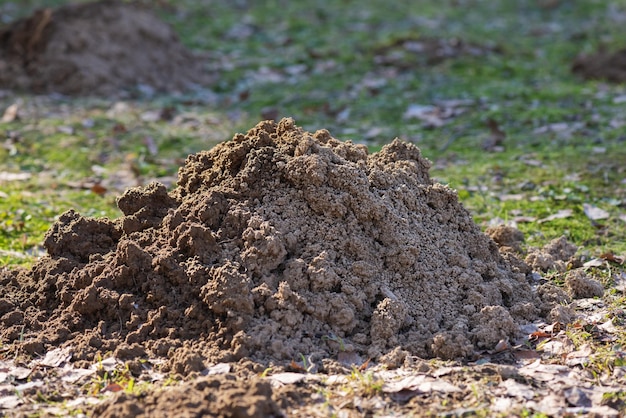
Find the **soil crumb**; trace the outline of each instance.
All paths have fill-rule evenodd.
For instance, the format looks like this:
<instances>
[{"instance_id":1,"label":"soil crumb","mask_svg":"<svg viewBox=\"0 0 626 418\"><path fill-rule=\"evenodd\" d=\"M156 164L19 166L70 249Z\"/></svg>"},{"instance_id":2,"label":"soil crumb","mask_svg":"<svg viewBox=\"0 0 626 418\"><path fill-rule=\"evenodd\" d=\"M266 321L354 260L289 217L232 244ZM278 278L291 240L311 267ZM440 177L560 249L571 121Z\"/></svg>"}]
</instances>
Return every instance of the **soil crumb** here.
<instances>
[{"instance_id":1,"label":"soil crumb","mask_svg":"<svg viewBox=\"0 0 626 418\"><path fill-rule=\"evenodd\" d=\"M612 53L601 51L594 54L582 55L576 57L572 65L572 71L585 79L601 79L616 83L621 83L626 82L626 49L622 49Z\"/></svg>"},{"instance_id":2,"label":"soil crumb","mask_svg":"<svg viewBox=\"0 0 626 418\"><path fill-rule=\"evenodd\" d=\"M110 0L67 5L54 9L43 9L0 30L0 88L40 93L58 93L75 96L87 95L116 96L129 95L128 91L163 92L173 93L185 91L209 82L209 77L203 71L201 61L195 58L179 41L177 36L169 25L161 21L148 9L132 3Z\"/></svg>"},{"instance_id":3,"label":"soil crumb","mask_svg":"<svg viewBox=\"0 0 626 418\"><path fill-rule=\"evenodd\" d=\"M72 344L75 361L91 362L98 353L118 351L128 356L168 357L168 368L183 375L201 370L207 362L234 361L247 357L261 363L286 363L303 355L313 363L345 353L354 353L356 357L378 359L396 349L418 357L469 358L478 350L493 349L500 340L517 335L519 323L535 319L542 305L523 274L502 257L493 241L480 231L451 188L431 181L428 171L431 164L416 147L397 139L370 156L365 146L337 140L326 130L308 133L286 118L278 123L268 120L212 149L190 156L179 171L177 188L168 193L160 183L129 190L117 202L124 215L116 220L86 218L72 211L63 214L47 234L44 244L48 252L31 270L4 271L0 276L0 285L7 290L1 300L0 334L3 342L31 355L41 355L53 346Z\"/></svg>"}]
</instances>

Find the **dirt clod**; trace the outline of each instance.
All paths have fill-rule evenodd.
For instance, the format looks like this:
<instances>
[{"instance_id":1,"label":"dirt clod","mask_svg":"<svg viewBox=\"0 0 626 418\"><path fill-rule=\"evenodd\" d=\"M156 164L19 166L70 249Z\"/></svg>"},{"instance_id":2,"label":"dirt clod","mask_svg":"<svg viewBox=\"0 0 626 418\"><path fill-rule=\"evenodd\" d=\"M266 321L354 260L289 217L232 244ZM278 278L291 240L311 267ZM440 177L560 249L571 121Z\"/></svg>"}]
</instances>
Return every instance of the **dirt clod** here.
<instances>
[{"instance_id":1,"label":"dirt clod","mask_svg":"<svg viewBox=\"0 0 626 418\"><path fill-rule=\"evenodd\" d=\"M583 270L578 269L569 272L566 276L565 281L565 287L570 296L574 299L600 297L602 297L604 293L604 287L600 282L587 276Z\"/></svg>"},{"instance_id":2,"label":"dirt clod","mask_svg":"<svg viewBox=\"0 0 626 418\"><path fill-rule=\"evenodd\" d=\"M128 190L118 201L124 215L118 220L83 218L73 211L62 215L45 237L48 253L31 270L12 273L8 301L29 314L24 329L24 343L39 350L64 343L74 346L74 359L91 360L97 353L116 350L129 359L142 355L169 358L168 369L184 375L202 370L207 362L232 361L247 357L262 363L287 363L303 354L314 362L348 351L356 357L377 359L400 346L404 356L457 358L471 356L476 349L491 349L501 340L516 335L518 323L531 320L540 312L540 303L524 276L499 254L496 244L478 229L452 189L432 181L428 173L430 163L415 146L396 140L371 156L364 146L336 140L327 131L305 132L289 118L278 122L266 121L211 150L191 155L180 169L177 188L168 194L160 184ZM1 329L4 344L9 330ZM6 317L7 324L21 319Z\"/></svg>"},{"instance_id":3,"label":"dirt clod","mask_svg":"<svg viewBox=\"0 0 626 418\"><path fill-rule=\"evenodd\" d=\"M535 270L545 272L552 270L563 272L567 270L568 263L573 264L577 264L573 257L578 249L577 246L568 241L564 236L562 236L553 240L542 249L534 248L530 249L525 259L526 263Z\"/></svg>"},{"instance_id":4,"label":"dirt clod","mask_svg":"<svg viewBox=\"0 0 626 418\"><path fill-rule=\"evenodd\" d=\"M209 78L202 68L202 64L179 41L171 27L158 19L152 12L135 4L113 0L105 0L94 2L62 6L56 9L43 9L0 30L0 88L20 90L38 93L59 93L69 95L123 96L134 90L174 93L184 91L209 82Z\"/></svg>"},{"instance_id":5,"label":"dirt clod","mask_svg":"<svg viewBox=\"0 0 626 418\"><path fill-rule=\"evenodd\" d=\"M524 241L524 234L516 228L504 225L499 225L499 226L487 228L485 232L500 248L509 251L513 251L517 253L522 253L522 245Z\"/></svg>"}]
</instances>

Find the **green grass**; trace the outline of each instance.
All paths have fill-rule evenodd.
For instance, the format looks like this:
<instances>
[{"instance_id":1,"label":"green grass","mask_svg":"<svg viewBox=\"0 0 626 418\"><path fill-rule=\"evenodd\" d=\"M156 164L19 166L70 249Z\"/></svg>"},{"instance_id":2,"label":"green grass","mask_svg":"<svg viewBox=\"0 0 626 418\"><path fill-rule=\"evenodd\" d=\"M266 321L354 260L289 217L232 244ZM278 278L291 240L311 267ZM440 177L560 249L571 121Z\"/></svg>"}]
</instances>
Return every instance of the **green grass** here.
<instances>
[{"instance_id":1,"label":"green grass","mask_svg":"<svg viewBox=\"0 0 626 418\"><path fill-rule=\"evenodd\" d=\"M373 151L396 136L416 143L435 164L431 175L457 189L462 200L483 227L496 218L509 222L519 215L541 219L563 209L573 209L573 217L542 223L519 223L529 245L540 245L563 234L592 254L608 251L626 254L626 222L619 219L626 207L626 163L623 106L613 100L626 94L626 87L582 80L570 72L571 61L578 53L595 51L600 45L613 50L626 45L622 24L617 17L626 7L607 0L564 2L552 9L541 8L535 0L510 1L498 0L391 2L378 0L329 2L172 0L159 2L155 12L175 27L185 45L210 54L209 66L219 75L211 88L221 98L217 105L194 94L183 97L162 97L132 101L125 112L111 113L114 102L101 99L42 99L25 95L0 97L2 108L20 99L28 117L0 126L5 146L0 148L0 171L33 173L31 181L1 183L0 214L0 249L24 253L38 246L48 225L63 211L72 207L87 215L116 217L115 198L126 186L149 179L173 176L185 157L253 126L268 107L280 116L292 116L304 129L328 128L335 137L367 143ZM401 39L421 40L425 37L455 38L488 50L476 56L461 55L427 66L422 55L403 52L396 44ZM403 118L410 105L432 105L457 98L472 102L439 128L426 128L420 120ZM5 19L27 15L35 8L66 3L60 0L11 2L0 0ZM119 172L131 173L103 196L67 184L111 179ZM506 134L503 152L485 152L481 145L489 136L488 119L493 119ZM611 212L611 219L594 224L582 212L584 202ZM163 120L145 121L145 112L157 112L167 107L190 123ZM27 259L1 254L1 264L21 264ZM380 65L379 57L397 57L394 65ZM565 124L565 131L555 132L544 128L551 124ZM503 195L522 194L522 200L502 200Z\"/></svg>"}]
</instances>

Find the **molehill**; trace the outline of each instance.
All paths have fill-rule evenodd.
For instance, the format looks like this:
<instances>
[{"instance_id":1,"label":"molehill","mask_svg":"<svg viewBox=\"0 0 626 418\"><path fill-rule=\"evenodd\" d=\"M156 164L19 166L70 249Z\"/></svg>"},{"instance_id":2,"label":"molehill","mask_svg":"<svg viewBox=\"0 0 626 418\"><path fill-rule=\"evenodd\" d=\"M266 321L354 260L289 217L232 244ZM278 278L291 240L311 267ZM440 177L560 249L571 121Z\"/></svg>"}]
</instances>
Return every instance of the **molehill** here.
<instances>
[{"instance_id":1,"label":"molehill","mask_svg":"<svg viewBox=\"0 0 626 418\"><path fill-rule=\"evenodd\" d=\"M85 95L124 96L137 89L161 92L179 92L212 82L203 68L203 63L184 47L171 27L157 18L148 8L116 0L103 0L94 2L65 5L55 9L45 8L0 29L0 87L39 93L59 93L76 96Z\"/></svg>"},{"instance_id":2,"label":"molehill","mask_svg":"<svg viewBox=\"0 0 626 418\"><path fill-rule=\"evenodd\" d=\"M493 349L500 340L517 335L519 323L541 315L540 303L523 273L499 253L496 244L479 230L453 190L429 179L429 163L415 146L396 140L370 156L365 146L337 140L324 129L311 134L296 126L291 118L279 122L265 121L208 151L189 156L179 171L177 187L169 193L158 183L126 191L117 202L124 215L117 220L85 218L72 211L64 213L46 234L44 245L49 253L28 270L3 271L0 284L7 291L0 301L0 332L4 343L12 341L24 354L42 354L53 347L72 344L75 361L92 361L97 353L113 352L120 358L167 356L173 368L182 373L201 369L204 361L233 361L246 357L264 363L281 363L305 355L312 359L331 358L343 350L376 359L397 347L422 357L463 358L483 349Z\"/></svg>"}]
</instances>

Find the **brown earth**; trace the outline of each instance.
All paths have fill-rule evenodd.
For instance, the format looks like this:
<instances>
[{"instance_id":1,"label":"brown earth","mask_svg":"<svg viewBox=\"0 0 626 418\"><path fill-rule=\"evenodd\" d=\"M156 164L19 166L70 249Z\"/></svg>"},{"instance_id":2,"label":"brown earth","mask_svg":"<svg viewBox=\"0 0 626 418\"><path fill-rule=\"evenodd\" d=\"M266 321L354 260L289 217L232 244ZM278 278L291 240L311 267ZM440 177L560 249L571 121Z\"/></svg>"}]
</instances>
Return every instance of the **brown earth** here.
<instances>
[{"instance_id":1,"label":"brown earth","mask_svg":"<svg viewBox=\"0 0 626 418\"><path fill-rule=\"evenodd\" d=\"M585 55L581 55L576 58L572 65L572 71L586 79L603 79L611 82L620 83L626 82L626 48L612 53L601 51L594 54Z\"/></svg>"},{"instance_id":2,"label":"brown earth","mask_svg":"<svg viewBox=\"0 0 626 418\"><path fill-rule=\"evenodd\" d=\"M210 78L203 70L201 61L193 56L179 41L177 36L169 25L161 21L149 10L138 5L112 0L63 6L57 9L43 9L24 19L19 20L0 30L0 88L39 93L57 93L76 96L86 95L117 96L127 95L129 90L141 88L159 92L181 92L210 82Z\"/></svg>"},{"instance_id":3,"label":"brown earth","mask_svg":"<svg viewBox=\"0 0 626 418\"><path fill-rule=\"evenodd\" d=\"M592 375L572 370L564 378L562 366L539 364L538 353L528 349L529 337L521 334L520 325L547 316L554 325L525 324L543 337L564 338L557 330L581 314L570 301L603 295L602 285L579 270L566 271L564 290L548 282L531 285L532 271L574 266L576 247L559 238L541 250L529 249L527 263L521 260L523 235L513 227L499 226L482 234L450 188L433 182L428 175L430 164L415 146L396 140L371 156L364 146L336 140L325 130L308 134L290 120L266 121L211 150L189 156L171 193L158 183L128 190L117 202L124 215L116 220L85 218L72 211L63 214L45 236L46 255L29 270L0 270L0 410L14 409L8 416L64 414L77 407L103 417L168 416L295 416L324 416L348 409L351 417L387 410L393 414L447 411L444 401L457 404L473 398L478 412L488 403L496 412L525 408L558 414L588 411L614 416L619 405L606 406L605 394L620 389L615 379L598 386ZM447 367L421 359L434 357L459 360L472 366ZM130 390L129 381L160 382L161 388ZM184 379L180 385L167 388L166 376ZM42 400L70 401L63 409Z\"/></svg>"},{"instance_id":4,"label":"brown earth","mask_svg":"<svg viewBox=\"0 0 626 418\"><path fill-rule=\"evenodd\" d=\"M124 216L117 220L85 218L72 211L63 214L47 234L44 244L48 252L30 271L4 271L0 284L9 291L0 300L0 334L4 342L15 342L18 351L35 357L63 344L74 346L74 361L90 363L99 353L114 352L117 358L168 357L166 369L184 375L205 369L205 362L232 361L247 357L264 364L285 364L304 355L314 364L343 352L374 360L398 347L420 357L467 358L484 349L493 349L500 340L516 337L519 323L534 319L544 311L524 275L499 254L496 244L479 230L453 190L431 181L428 174L429 163L416 147L396 140L371 156L365 146L337 141L325 129L312 134L299 129L290 118L277 123L266 121L207 152L190 156L179 172L178 187L169 194L160 183L128 190L117 202Z\"/></svg>"}]
</instances>

